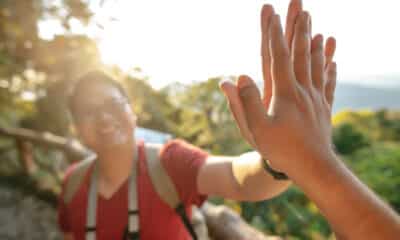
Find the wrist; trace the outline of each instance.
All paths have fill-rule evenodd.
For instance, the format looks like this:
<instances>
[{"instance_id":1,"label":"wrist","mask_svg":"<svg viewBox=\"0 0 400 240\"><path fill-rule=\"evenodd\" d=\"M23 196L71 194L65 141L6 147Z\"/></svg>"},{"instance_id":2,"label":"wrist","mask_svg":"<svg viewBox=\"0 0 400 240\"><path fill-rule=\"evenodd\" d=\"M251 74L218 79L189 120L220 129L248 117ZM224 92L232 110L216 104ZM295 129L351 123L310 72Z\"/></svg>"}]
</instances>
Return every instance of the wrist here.
<instances>
[{"instance_id":1,"label":"wrist","mask_svg":"<svg viewBox=\"0 0 400 240\"><path fill-rule=\"evenodd\" d=\"M288 176L297 184L305 187L313 183L320 183L323 181L329 181L329 176L332 176L332 174L340 173L344 166L337 156L332 149L332 151L328 151L323 154L305 155L300 157L295 160L304 164L298 164L300 166L297 170L292 168L287 171Z\"/></svg>"}]
</instances>

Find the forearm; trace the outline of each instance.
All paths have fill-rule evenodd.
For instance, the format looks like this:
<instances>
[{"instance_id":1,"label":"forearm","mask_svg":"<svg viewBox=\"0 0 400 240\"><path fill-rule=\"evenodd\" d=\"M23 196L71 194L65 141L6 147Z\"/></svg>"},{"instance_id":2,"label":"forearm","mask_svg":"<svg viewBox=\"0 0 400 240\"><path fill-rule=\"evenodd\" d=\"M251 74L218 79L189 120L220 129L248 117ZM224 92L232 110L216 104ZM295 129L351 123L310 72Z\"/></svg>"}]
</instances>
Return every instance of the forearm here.
<instances>
[{"instance_id":1,"label":"forearm","mask_svg":"<svg viewBox=\"0 0 400 240\"><path fill-rule=\"evenodd\" d=\"M290 186L291 182L286 180L277 180L272 177L263 167L262 160L257 153L254 153L243 155L234 160L232 164L233 175L238 186L238 190L239 194L243 200L252 201L256 201L273 198L286 190Z\"/></svg>"},{"instance_id":2,"label":"forearm","mask_svg":"<svg viewBox=\"0 0 400 240\"><path fill-rule=\"evenodd\" d=\"M344 239L366 239L366 235L370 239L393 239L400 234L400 221L392 209L391 209L352 174L352 173L334 154L330 154L325 160L313 161L319 165L305 171L311 173L306 176L305 174L292 174L293 181L301 187L304 191L317 205L321 210L337 233Z\"/></svg>"}]
</instances>

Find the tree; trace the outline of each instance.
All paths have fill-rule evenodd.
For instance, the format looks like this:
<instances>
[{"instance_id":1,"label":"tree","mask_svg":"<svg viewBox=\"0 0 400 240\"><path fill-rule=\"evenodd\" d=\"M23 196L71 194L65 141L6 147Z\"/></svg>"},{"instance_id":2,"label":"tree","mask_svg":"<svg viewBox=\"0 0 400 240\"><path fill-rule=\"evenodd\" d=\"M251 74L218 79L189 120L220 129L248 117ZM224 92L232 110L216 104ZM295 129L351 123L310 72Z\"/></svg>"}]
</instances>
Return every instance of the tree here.
<instances>
[{"instance_id":1,"label":"tree","mask_svg":"<svg viewBox=\"0 0 400 240\"><path fill-rule=\"evenodd\" d=\"M361 132L356 129L352 124L347 123L343 123L335 128L333 132L333 141L335 145L338 152L342 154L350 154L355 151L359 149L369 145L369 141L365 135Z\"/></svg>"},{"instance_id":2,"label":"tree","mask_svg":"<svg viewBox=\"0 0 400 240\"><path fill-rule=\"evenodd\" d=\"M400 212L400 196L396 190L396 189L400 189L400 145L397 143L387 143L377 143L370 147L364 148L346 157L346 161L360 178L364 182L372 189L376 192L398 212Z\"/></svg>"},{"instance_id":3,"label":"tree","mask_svg":"<svg viewBox=\"0 0 400 240\"><path fill-rule=\"evenodd\" d=\"M206 81L189 85L184 85L174 84L163 90L167 94L170 101L178 109L178 122L176 135L181 137L196 145L210 150L215 154L238 154L250 149L246 142L242 139L229 110L225 99L219 87L220 77L211 78Z\"/></svg>"}]
</instances>

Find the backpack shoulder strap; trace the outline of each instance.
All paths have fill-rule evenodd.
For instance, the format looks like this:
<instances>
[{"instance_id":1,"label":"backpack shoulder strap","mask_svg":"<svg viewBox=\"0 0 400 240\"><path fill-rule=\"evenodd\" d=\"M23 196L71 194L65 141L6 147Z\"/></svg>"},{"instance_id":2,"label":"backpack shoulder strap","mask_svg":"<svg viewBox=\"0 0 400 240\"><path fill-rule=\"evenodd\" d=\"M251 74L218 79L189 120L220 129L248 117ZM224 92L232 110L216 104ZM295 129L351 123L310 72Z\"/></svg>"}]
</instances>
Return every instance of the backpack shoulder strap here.
<instances>
[{"instance_id":1,"label":"backpack shoulder strap","mask_svg":"<svg viewBox=\"0 0 400 240\"><path fill-rule=\"evenodd\" d=\"M69 177L65 187L63 201L67 204L72 200L75 194L82 182L85 176L87 171L92 164L96 158L96 154L92 154L85 159L78 163L77 165Z\"/></svg>"},{"instance_id":2,"label":"backpack shoulder strap","mask_svg":"<svg viewBox=\"0 0 400 240\"><path fill-rule=\"evenodd\" d=\"M145 144L145 147L147 159L147 164L149 175L151 179L154 188L162 200L170 206L171 208L176 209L180 203L179 195L172 180L166 171L162 164L160 157L160 152L162 145L158 144Z\"/></svg>"},{"instance_id":3,"label":"backpack shoulder strap","mask_svg":"<svg viewBox=\"0 0 400 240\"><path fill-rule=\"evenodd\" d=\"M163 201L173 209L180 217L185 227L192 237L193 240L198 240L197 235L186 213L185 207L181 201L178 193L172 180L166 171L162 164L160 157L160 152L162 145L158 144L146 144L145 147L147 159L148 170L153 186L157 193Z\"/></svg>"}]
</instances>

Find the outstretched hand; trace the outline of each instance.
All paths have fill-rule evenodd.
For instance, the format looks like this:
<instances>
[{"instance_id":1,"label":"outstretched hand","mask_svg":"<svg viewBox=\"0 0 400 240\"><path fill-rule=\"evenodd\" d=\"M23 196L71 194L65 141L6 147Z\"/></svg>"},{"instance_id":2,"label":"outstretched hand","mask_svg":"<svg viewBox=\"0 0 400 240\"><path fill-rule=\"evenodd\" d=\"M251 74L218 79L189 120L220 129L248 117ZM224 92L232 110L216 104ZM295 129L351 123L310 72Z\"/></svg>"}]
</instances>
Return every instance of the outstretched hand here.
<instances>
[{"instance_id":1,"label":"outstretched hand","mask_svg":"<svg viewBox=\"0 0 400 240\"><path fill-rule=\"evenodd\" d=\"M264 6L262 12L262 49L264 80L264 99L261 99L260 93L254 81L249 76L240 76L236 85L228 82L222 83L221 88L225 93L238 126L242 134L258 151L263 157L269 160L273 168L285 172L319 208L337 234L337 239L395 239L400 233L400 217L385 204L352 174L334 153L331 148L331 112L336 79L336 65L332 60L335 49L335 39L329 38L324 47L323 36L318 34L311 39L311 20L309 14L301 10L294 10L293 5L299 4L300 0L292 0L289 11L285 38L281 25L279 16L273 13L271 5ZM296 15L294 23L290 20L292 15ZM294 24L293 31L287 30Z\"/></svg>"},{"instance_id":2,"label":"outstretched hand","mask_svg":"<svg viewBox=\"0 0 400 240\"><path fill-rule=\"evenodd\" d=\"M228 100L231 111L242 134L248 142L270 161L273 167L286 172L290 175L293 169L297 171L306 166L307 161L327 152L331 152L331 125L330 121L333 96L336 80L336 65L332 60L335 50L335 41L332 37L327 39L324 49L323 37L319 33L311 40L311 19L307 12L302 11L301 0L292 0L289 7L284 37L279 17L270 5L265 5L262 10L261 17L262 41L261 45L262 65L264 81L264 97L262 101L260 94L254 82L248 76L240 76L237 84L229 82L224 82L220 85ZM303 157L305 162L298 160Z\"/></svg>"}]
</instances>

